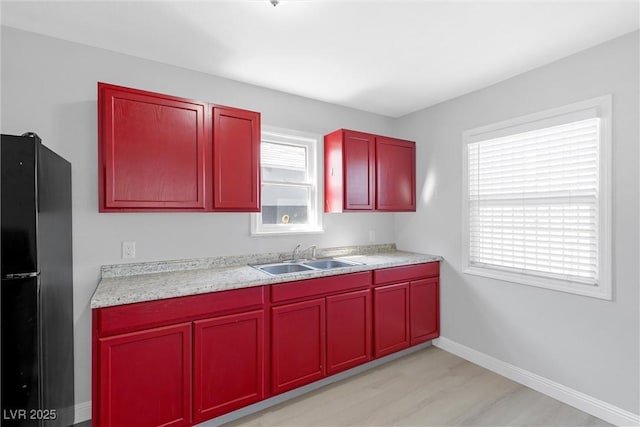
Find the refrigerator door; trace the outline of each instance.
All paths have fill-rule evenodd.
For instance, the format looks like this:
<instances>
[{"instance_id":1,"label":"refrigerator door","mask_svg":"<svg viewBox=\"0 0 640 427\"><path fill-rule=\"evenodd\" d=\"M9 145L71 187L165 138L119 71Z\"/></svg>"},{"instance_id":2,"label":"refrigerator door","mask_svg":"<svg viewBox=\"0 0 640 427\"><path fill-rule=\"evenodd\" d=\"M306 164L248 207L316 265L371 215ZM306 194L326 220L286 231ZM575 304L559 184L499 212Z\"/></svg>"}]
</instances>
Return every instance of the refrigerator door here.
<instances>
[{"instance_id":1,"label":"refrigerator door","mask_svg":"<svg viewBox=\"0 0 640 427\"><path fill-rule=\"evenodd\" d=\"M31 411L40 408L39 371L39 347L38 282L39 278L28 278L13 280L2 280L0 290L1 344L2 351L1 366L2 378L1 385L2 407L2 426L37 426L39 421L30 419Z\"/></svg>"},{"instance_id":2,"label":"refrigerator door","mask_svg":"<svg viewBox=\"0 0 640 427\"><path fill-rule=\"evenodd\" d=\"M1 278L38 272L37 257L37 228L36 159L37 145L34 138L2 135L0 144L1 150L1 189L2 201L0 214L1 218Z\"/></svg>"},{"instance_id":3,"label":"refrigerator door","mask_svg":"<svg viewBox=\"0 0 640 427\"><path fill-rule=\"evenodd\" d=\"M71 164L41 144L38 156L38 264L40 275L40 316L42 328L42 363L41 368L42 408L56 410L56 420L45 420L43 425L47 427L65 427L73 424L74 416L73 292L72 259L72 199Z\"/></svg>"}]
</instances>

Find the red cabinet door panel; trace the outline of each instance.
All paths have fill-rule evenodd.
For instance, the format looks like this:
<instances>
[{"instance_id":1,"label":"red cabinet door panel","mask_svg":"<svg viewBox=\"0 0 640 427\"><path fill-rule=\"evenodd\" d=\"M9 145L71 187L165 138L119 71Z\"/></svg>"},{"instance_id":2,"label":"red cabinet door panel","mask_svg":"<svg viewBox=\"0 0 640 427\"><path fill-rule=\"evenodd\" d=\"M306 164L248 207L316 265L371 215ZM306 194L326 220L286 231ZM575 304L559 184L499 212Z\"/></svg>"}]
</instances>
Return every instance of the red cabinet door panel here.
<instances>
[{"instance_id":1,"label":"red cabinet door panel","mask_svg":"<svg viewBox=\"0 0 640 427\"><path fill-rule=\"evenodd\" d=\"M408 347L410 343L409 328L409 283L402 283L392 285L382 286L374 289L374 356L379 357L393 353Z\"/></svg>"},{"instance_id":2,"label":"red cabinet door panel","mask_svg":"<svg viewBox=\"0 0 640 427\"><path fill-rule=\"evenodd\" d=\"M205 118L206 104L148 92L108 85L99 84L99 155L100 211L157 209L204 210L207 187L205 175L206 164L206 129Z\"/></svg>"},{"instance_id":3,"label":"red cabinet door panel","mask_svg":"<svg viewBox=\"0 0 640 427\"><path fill-rule=\"evenodd\" d=\"M383 211L415 211L416 207L415 180L415 142L386 137L376 136L376 209Z\"/></svg>"},{"instance_id":4,"label":"red cabinet door panel","mask_svg":"<svg viewBox=\"0 0 640 427\"><path fill-rule=\"evenodd\" d=\"M430 278L411 282L410 287L411 308L410 306L411 345L413 345L433 339L439 336L439 278Z\"/></svg>"},{"instance_id":5,"label":"red cabinet door panel","mask_svg":"<svg viewBox=\"0 0 640 427\"><path fill-rule=\"evenodd\" d=\"M327 297L326 305L327 329L327 374L331 375L367 362L371 360L371 290L366 290L353 292Z\"/></svg>"},{"instance_id":6,"label":"red cabinet door panel","mask_svg":"<svg viewBox=\"0 0 640 427\"><path fill-rule=\"evenodd\" d=\"M264 310L250 312L203 320L194 322L194 409L193 414L194 422L198 423L259 401L263 399L265 394L264 349Z\"/></svg>"},{"instance_id":7,"label":"red cabinet door panel","mask_svg":"<svg viewBox=\"0 0 640 427\"><path fill-rule=\"evenodd\" d=\"M344 186L345 190L344 197L344 210L373 210L375 206L375 141L375 136L364 133L344 130L343 138Z\"/></svg>"},{"instance_id":8,"label":"red cabinet door panel","mask_svg":"<svg viewBox=\"0 0 640 427\"><path fill-rule=\"evenodd\" d=\"M272 393L277 394L310 383L324 377L325 353L325 299L321 298L304 302L289 304L272 308L272 349L271 359L272 369L271 373Z\"/></svg>"},{"instance_id":9,"label":"red cabinet door panel","mask_svg":"<svg viewBox=\"0 0 640 427\"><path fill-rule=\"evenodd\" d=\"M343 155L343 130L338 130L324 136L324 164L325 168L324 177L324 186L325 200L324 211L328 213L333 212L342 212L344 204Z\"/></svg>"},{"instance_id":10,"label":"red cabinet door panel","mask_svg":"<svg viewBox=\"0 0 640 427\"><path fill-rule=\"evenodd\" d=\"M191 425L191 323L185 323L177 325L98 339L98 350L100 359L99 368L99 417L101 427L111 427L184 426Z\"/></svg>"},{"instance_id":11,"label":"red cabinet door panel","mask_svg":"<svg viewBox=\"0 0 640 427\"><path fill-rule=\"evenodd\" d=\"M260 113L225 107L214 106L212 110L213 120L213 127L214 187L213 192L214 210L245 211L256 212L260 211Z\"/></svg>"}]
</instances>

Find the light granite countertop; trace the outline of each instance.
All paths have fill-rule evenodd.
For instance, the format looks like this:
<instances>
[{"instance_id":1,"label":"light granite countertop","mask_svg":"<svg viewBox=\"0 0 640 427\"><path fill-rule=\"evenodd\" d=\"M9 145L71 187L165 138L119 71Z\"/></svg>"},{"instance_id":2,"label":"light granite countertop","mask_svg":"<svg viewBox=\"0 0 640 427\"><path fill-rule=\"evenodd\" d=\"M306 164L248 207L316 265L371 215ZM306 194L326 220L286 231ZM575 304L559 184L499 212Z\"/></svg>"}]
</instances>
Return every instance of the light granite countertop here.
<instances>
[{"instance_id":1,"label":"light granite countertop","mask_svg":"<svg viewBox=\"0 0 640 427\"><path fill-rule=\"evenodd\" d=\"M320 257L334 257L360 263L346 267L290 273L273 276L253 268L249 265L276 262L285 254L261 254L242 256L224 257L128 264L102 266L102 277L91 300L91 309L184 296L272 284L406 265L438 261L442 260L441 256L422 254L397 250L393 244L325 249L320 250Z\"/></svg>"}]
</instances>

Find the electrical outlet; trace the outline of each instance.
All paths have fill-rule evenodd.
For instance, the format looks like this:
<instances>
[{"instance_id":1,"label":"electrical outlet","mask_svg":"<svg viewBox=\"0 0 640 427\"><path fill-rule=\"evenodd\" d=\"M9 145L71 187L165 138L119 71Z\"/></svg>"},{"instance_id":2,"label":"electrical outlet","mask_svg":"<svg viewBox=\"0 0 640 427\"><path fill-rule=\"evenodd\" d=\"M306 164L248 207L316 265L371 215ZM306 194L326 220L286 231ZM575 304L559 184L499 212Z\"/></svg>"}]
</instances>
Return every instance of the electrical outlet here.
<instances>
[{"instance_id":1,"label":"electrical outlet","mask_svg":"<svg viewBox=\"0 0 640 427\"><path fill-rule=\"evenodd\" d=\"M369 242L371 242L371 243L376 241L376 231L374 230L369 230Z\"/></svg>"},{"instance_id":2,"label":"electrical outlet","mask_svg":"<svg viewBox=\"0 0 640 427\"><path fill-rule=\"evenodd\" d=\"M124 259L128 259L135 258L136 256L136 242L134 241L123 241L122 244L122 258Z\"/></svg>"}]
</instances>

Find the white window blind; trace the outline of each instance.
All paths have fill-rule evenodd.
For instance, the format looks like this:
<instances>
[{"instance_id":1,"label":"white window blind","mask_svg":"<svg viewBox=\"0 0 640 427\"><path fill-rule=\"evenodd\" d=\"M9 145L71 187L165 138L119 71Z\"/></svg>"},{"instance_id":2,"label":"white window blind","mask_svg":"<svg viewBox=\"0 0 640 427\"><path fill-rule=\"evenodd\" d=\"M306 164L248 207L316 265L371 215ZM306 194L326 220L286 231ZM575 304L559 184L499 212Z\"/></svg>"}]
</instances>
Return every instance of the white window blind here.
<instances>
[{"instance_id":1,"label":"white window blind","mask_svg":"<svg viewBox=\"0 0 640 427\"><path fill-rule=\"evenodd\" d=\"M600 118L592 118L569 123L468 144L468 261L470 265L576 282L585 285L597 285L599 278L599 158Z\"/></svg>"},{"instance_id":2,"label":"white window blind","mask_svg":"<svg viewBox=\"0 0 640 427\"><path fill-rule=\"evenodd\" d=\"M285 169L299 170L306 171L307 159L306 147L289 145L263 141L261 144L261 165L264 167L271 167Z\"/></svg>"}]
</instances>

